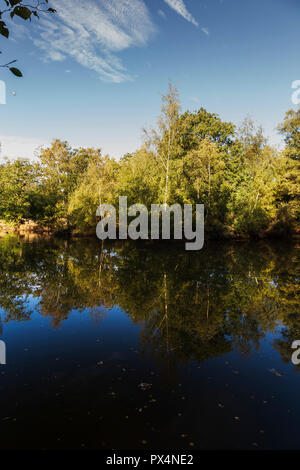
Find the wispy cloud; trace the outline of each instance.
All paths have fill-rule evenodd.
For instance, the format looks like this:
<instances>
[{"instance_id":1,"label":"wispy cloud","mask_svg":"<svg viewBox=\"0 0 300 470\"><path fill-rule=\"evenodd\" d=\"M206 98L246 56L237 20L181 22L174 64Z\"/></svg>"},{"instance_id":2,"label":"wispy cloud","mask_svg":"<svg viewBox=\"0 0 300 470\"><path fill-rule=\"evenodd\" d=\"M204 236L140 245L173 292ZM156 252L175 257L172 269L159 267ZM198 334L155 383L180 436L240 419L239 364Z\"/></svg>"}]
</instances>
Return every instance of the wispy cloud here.
<instances>
[{"instance_id":1,"label":"wispy cloud","mask_svg":"<svg viewBox=\"0 0 300 470\"><path fill-rule=\"evenodd\" d=\"M149 12L143 0L91 0L87 2L80 0L52 0L51 4L57 11L56 18L51 17L51 21L47 18L41 18L38 27L40 33L38 38L34 40L35 44L45 52L45 56L47 60L61 61L70 56L82 65L97 72L104 81L120 82L132 79L119 59L116 53L133 46L142 46L146 44L156 29L151 20Z\"/></svg>"},{"instance_id":2,"label":"wispy cloud","mask_svg":"<svg viewBox=\"0 0 300 470\"><path fill-rule=\"evenodd\" d=\"M98 73L102 80L116 83L131 80L132 77L121 61L118 53L131 47L146 46L156 29L144 0L91 0L87 1L81 0L51 0L51 6L57 10L57 14L50 17L42 17L37 25L38 34L34 39L34 44L44 52L43 60L62 61L70 57L83 66ZM171 8L188 21L197 26L197 22L187 9L183 0L164 0ZM166 17L164 11L160 10L158 12L161 16Z\"/></svg>"},{"instance_id":3,"label":"wispy cloud","mask_svg":"<svg viewBox=\"0 0 300 470\"><path fill-rule=\"evenodd\" d=\"M166 19L166 15L164 11L160 9L159 8L158 13L162 18Z\"/></svg>"},{"instance_id":4,"label":"wispy cloud","mask_svg":"<svg viewBox=\"0 0 300 470\"><path fill-rule=\"evenodd\" d=\"M210 33L208 29L209 28L202 27L201 29L204 34L208 36L210 35Z\"/></svg>"},{"instance_id":5,"label":"wispy cloud","mask_svg":"<svg viewBox=\"0 0 300 470\"><path fill-rule=\"evenodd\" d=\"M192 23L196 26L198 26L198 23L189 11L188 11L186 6L183 0L164 0L169 6L184 18L188 21Z\"/></svg>"}]
</instances>

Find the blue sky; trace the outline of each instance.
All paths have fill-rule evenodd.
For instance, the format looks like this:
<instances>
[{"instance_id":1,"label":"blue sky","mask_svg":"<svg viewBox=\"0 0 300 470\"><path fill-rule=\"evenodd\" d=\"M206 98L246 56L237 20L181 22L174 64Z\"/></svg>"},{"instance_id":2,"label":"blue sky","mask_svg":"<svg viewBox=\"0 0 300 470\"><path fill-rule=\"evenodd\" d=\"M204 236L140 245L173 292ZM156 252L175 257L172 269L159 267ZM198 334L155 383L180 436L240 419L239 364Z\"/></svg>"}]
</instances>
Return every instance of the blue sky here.
<instances>
[{"instance_id":1,"label":"blue sky","mask_svg":"<svg viewBox=\"0 0 300 470\"><path fill-rule=\"evenodd\" d=\"M2 62L16 58L24 76L21 80L2 69L0 79L7 83L7 105L0 105L1 120L0 137L2 144L2 157L31 157L38 145L46 144L56 137L68 140L72 145L101 147L103 152L118 158L124 153L134 151L141 143L142 128L154 125L160 110L160 93L165 92L169 79L178 86L183 108L193 110L202 106L237 124L247 115L262 124L272 143L281 143L275 127L282 119L286 110L296 106L291 101L293 80L300 80L300 3L295 0L48 0L58 11L57 15L48 15L30 23L17 19L10 39L1 38Z\"/></svg>"}]
</instances>

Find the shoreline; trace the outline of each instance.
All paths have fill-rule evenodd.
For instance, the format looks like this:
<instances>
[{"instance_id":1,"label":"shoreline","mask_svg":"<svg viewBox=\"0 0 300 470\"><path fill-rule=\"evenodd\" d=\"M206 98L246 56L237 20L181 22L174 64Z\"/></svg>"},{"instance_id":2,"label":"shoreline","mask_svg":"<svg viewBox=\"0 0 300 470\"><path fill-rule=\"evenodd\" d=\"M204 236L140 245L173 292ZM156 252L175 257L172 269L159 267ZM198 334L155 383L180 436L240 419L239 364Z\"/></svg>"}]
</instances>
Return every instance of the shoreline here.
<instances>
[{"instance_id":1,"label":"shoreline","mask_svg":"<svg viewBox=\"0 0 300 470\"><path fill-rule=\"evenodd\" d=\"M13 234L22 238L43 238L47 239L52 238L68 238L72 239L81 238L97 238L96 229L94 230L79 231L78 229L44 226L32 221L27 221L19 225L2 221L0 221L0 240L9 234ZM289 233L282 233L276 232L262 233L253 235L249 234L243 234L223 233L214 234L211 232L205 232L205 238L208 240L231 241L244 241L277 240L300 240L300 227L296 227ZM159 241L171 242L175 243L184 242L185 238L183 236L182 240L176 240L172 239L168 240L164 240L160 239ZM156 241L149 238L146 242ZM119 241L118 237L116 240Z\"/></svg>"}]
</instances>

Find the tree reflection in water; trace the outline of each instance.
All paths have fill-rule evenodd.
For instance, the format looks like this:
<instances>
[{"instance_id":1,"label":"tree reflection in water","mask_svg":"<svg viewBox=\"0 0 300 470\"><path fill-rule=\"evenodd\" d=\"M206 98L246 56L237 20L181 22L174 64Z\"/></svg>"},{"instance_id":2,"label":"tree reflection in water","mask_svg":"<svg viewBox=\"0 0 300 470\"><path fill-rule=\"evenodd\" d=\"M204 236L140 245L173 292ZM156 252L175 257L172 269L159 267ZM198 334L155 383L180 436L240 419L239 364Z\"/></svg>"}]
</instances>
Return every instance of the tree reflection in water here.
<instances>
[{"instance_id":1,"label":"tree reflection in water","mask_svg":"<svg viewBox=\"0 0 300 470\"><path fill-rule=\"evenodd\" d=\"M292 342L300 337L299 300L298 292L299 266L297 262L297 250L295 246L278 242L235 243L209 242L200 252L185 252L183 245L171 244L121 242L111 243L90 239L65 240L57 239L51 241L41 240L25 243L13 236L9 236L0 241L0 262L1 272L0 285L1 329L5 328L5 323L12 320L29 321L33 311L28 307L28 299L35 297L38 301L36 309L43 316L51 317L52 326L56 328L69 317L71 310L88 311L94 319L101 319L109 309L117 305L137 324L141 326L140 339L144 350L157 358L164 367L171 368L180 362L185 363L190 360L202 361L229 352L234 348L246 355L253 349L258 349L262 338L280 328L281 334L280 339L275 339L273 345L280 353L284 362L290 362Z\"/></svg>"}]
</instances>

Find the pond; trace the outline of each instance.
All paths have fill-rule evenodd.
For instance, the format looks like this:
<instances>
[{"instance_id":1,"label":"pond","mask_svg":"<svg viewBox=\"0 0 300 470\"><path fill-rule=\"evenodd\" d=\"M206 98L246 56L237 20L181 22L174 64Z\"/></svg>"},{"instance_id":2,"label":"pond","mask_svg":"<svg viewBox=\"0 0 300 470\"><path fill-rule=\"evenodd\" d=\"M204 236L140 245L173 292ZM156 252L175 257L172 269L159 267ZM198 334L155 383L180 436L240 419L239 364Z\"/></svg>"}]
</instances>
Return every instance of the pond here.
<instances>
[{"instance_id":1,"label":"pond","mask_svg":"<svg viewBox=\"0 0 300 470\"><path fill-rule=\"evenodd\" d=\"M0 339L6 344L6 364L0 365L0 449L167 449L171 450L228 449L300 449L300 399L300 366L292 363L292 342L300 339L300 313L297 287L299 278L298 250L295 242L208 242L200 252L187 252L181 244L146 242L122 242L110 243L92 239L22 241L13 235L0 240Z\"/></svg>"}]
</instances>

